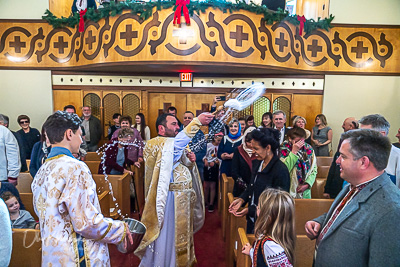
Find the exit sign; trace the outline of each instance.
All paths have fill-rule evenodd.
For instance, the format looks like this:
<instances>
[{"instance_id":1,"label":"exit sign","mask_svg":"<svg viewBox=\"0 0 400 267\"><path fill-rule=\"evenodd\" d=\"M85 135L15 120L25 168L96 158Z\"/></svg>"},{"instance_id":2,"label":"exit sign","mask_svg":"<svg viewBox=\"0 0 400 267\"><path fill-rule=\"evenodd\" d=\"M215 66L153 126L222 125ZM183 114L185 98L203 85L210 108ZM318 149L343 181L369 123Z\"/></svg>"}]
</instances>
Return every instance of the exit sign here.
<instances>
[{"instance_id":1,"label":"exit sign","mask_svg":"<svg viewBox=\"0 0 400 267\"><path fill-rule=\"evenodd\" d=\"M180 81L183 82L191 82L193 78L193 77L192 73L180 73Z\"/></svg>"}]
</instances>

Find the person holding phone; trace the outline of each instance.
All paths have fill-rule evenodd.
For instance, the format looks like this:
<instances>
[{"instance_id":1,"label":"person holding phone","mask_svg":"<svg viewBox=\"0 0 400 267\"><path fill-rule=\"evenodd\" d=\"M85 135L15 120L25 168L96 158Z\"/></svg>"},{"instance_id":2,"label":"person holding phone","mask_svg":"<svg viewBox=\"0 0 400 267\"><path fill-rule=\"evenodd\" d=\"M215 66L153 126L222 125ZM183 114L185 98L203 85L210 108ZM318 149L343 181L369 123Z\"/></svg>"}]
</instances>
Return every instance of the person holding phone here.
<instances>
[{"instance_id":1,"label":"person holding phone","mask_svg":"<svg viewBox=\"0 0 400 267\"><path fill-rule=\"evenodd\" d=\"M306 134L305 130L299 127L297 127L289 130L287 134L288 140L282 144L280 152L281 161L285 163L289 171L291 180L290 185L290 194L295 198L311 199L311 188L315 182L317 171L316 157L312 147L305 142Z\"/></svg>"}]
</instances>

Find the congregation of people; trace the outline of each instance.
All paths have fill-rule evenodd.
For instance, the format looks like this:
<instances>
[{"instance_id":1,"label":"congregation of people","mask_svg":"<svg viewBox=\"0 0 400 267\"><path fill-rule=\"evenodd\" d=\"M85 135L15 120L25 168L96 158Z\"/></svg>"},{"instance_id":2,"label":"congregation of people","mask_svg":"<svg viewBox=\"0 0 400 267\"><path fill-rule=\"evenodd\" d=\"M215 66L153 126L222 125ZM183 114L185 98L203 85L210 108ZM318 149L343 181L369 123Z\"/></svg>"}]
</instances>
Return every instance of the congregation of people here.
<instances>
[{"instance_id":1,"label":"congregation of people","mask_svg":"<svg viewBox=\"0 0 400 267\"><path fill-rule=\"evenodd\" d=\"M195 263L193 234L200 229L204 222L203 209L212 214L217 207L218 184L223 175L234 178L233 193L234 199L227 211L237 217L247 217L246 233L255 235L256 243L245 245L242 252L250 256L254 266L293 266L295 262L295 199L312 199L311 190L317 178L317 157L333 157L326 180L323 197L334 201L328 212L306 223L305 228L308 238L316 240L314 266L400 266L400 242L398 238L400 213L400 128L396 136L399 141L391 145L388 138L390 123L380 114L366 115L359 120L353 117L344 118L338 147L332 148L333 132L324 114L316 115L313 127L305 127L310 124L301 114L290 117L282 111L265 112L257 123L254 114L238 118L230 117L195 153L186 148L206 135L202 127L226 116L225 111L217 108L218 100L216 96L210 110L197 116L189 110L179 119L177 108L171 106L156 121L157 137L151 139L150 129L142 112L133 117L117 113L112 116L113 125L109 125L105 153L98 169L98 174L111 175L134 174L135 169L145 168L144 178L146 201L140 221L148 228L143 240L135 254L142 258L141 266L189 266ZM84 163L87 153L100 151L104 134L101 122L87 105L82 108L83 117L79 118L73 105L69 105L50 116L40 130L30 127L31 119L26 115L18 115L17 122L21 129L15 132L9 131L10 120L5 114L0 115L0 220L3 231L0 236L4 241L0 248L0 263L10 255L11 228L41 229L43 244L42 263L51 264L59 260L50 257L62 252L49 245L55 238L52 234L53 229L46 221L50 215L62 225L56 231L62 231L70 227L86 242L87 256L93 263L96 258L98 266L109 265L107 243L129 245L128 235L129 229L123 222L102 217L92 174ZM17 187L19 174L29 171L33 179L32 189L35 203L46 201L55 205L44 210L35 208L39 221L35 220L22 204ZM64 258L67 262L74 258L74 247L66 244ZM50 188L60 190L59 195L53 196ZM63 164L81 171L62 169Z\"/></svg>"}]
</instances>

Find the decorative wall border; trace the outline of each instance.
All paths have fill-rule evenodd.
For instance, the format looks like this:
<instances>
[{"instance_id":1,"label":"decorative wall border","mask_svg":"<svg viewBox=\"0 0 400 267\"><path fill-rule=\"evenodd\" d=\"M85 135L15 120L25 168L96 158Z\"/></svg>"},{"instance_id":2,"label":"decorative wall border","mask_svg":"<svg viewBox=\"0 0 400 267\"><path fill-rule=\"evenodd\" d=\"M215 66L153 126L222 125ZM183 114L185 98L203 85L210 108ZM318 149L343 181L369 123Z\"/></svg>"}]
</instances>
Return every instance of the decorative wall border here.
<instances>
[{"instance_id":1,"label":"decorative wall border","mask_svg":"<svg viewBox=\"0 0 400 267\"><path fill-rule=\"evenodd\" d=\"M41 21L37 23L9 22L0 21L0 67L45 68L51 69L76 67L112 63L146 62L150 65L159 62L181 62L189 65L197 62L222 63L228 66L232 64L242 64L246 66L280 68L320 73L341 73L346 72L362 74L369 73L379 73L396 75L400 74L400 53L398 52L400 44L400 27L381 27L371 28L368 24L365 28L361 25L350 27L339 26L327 31L319 30L300 36L298 27L282 22L266 27L261 16L246 11L229 13L223 13L218 10L209 9L206 13L190 17L193 23L189 26L175 27L172 22L173 14L172 10L154 11L153 16L145 22L134 14L129 13L95 22L86 23L84 33L79 33L77 29L64 28L54 29Z\"/></svg>"}]
</instances>

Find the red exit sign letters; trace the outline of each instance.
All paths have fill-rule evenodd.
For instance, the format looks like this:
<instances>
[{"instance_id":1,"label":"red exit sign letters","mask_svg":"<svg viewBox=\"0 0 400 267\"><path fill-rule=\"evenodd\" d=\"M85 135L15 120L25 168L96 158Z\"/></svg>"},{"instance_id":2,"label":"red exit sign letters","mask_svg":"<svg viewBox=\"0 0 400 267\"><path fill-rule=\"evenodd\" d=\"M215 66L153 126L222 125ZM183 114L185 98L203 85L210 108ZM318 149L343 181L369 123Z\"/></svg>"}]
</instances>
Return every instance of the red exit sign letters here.
<instances>
[{"instance_id":1,"label":"red exit sign letters","mask_svg":"<svg viewBox=\"0 0 400 267\"><path fill-rule=\"evenodd\" d=\"M191 82L193 78L193 77L192 73L180 73L180 81L183 82Z\"/></svg>"}]
</instances>

